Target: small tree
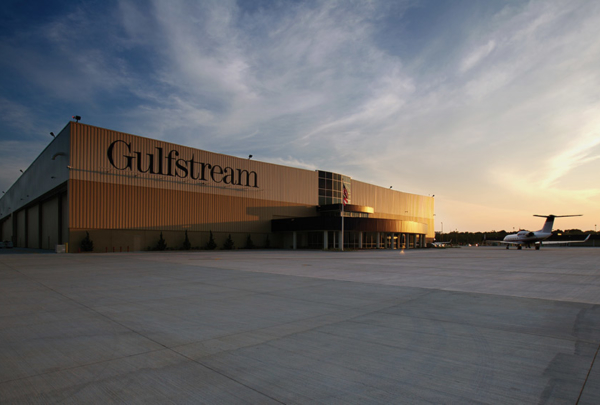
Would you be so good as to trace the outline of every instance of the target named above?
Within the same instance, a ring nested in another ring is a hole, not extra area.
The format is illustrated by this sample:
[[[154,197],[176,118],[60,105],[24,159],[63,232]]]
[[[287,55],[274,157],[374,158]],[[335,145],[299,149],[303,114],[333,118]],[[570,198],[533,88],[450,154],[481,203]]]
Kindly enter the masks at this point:
[[[165,240],[164,240],[162,232],[161,232],[159,241],[158,241],[156,246],[154,250],[161,251],[167,250],[166,249],[167,245]]]
[[[90,252],[93,251],[93,241],[90,239],[89,232],[86,232],[86,236],[81,242],[80,246],[82,251],[86,252]]]
[[[224,243],[224,244],[223,248],[226,250],[232,250],[234,247],[234,243],[231,237],[231,234],[229,234],[228,238]]]
[[[185,239],[183,243],[183,249],[186,250],[190,250],[191,246],[191,244],[188,237],[188,233],[186,229],[185,234]]]
[[[251,237],[250,233],[247,238],[246,244],[245,247],[247,249],[253,249],[255,247],[253,242],[251,238]]]
[[[206,249],[208,250],[212,250],[216,249],[217,245],[215,241],[211,230],[209,240],[206,245]]]

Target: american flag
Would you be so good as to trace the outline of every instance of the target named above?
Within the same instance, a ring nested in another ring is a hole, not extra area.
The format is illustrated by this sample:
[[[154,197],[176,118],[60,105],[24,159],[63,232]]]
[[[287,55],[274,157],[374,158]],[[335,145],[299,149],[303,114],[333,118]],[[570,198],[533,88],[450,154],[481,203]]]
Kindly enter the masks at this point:
[[[343,186],[343,205],[346,206],[344,205],[348,204],[348,192],[344,184]]]

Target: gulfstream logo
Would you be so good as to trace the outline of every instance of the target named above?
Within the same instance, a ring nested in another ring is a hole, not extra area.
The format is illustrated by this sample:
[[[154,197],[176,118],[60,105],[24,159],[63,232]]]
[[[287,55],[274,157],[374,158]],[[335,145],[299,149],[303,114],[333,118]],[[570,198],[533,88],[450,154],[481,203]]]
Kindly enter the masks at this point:
[[[194,160],[194,154],[188,161],[179,157],[179,151],[172,149],[167,153],[160,147],[155,147],[156,153],[145,153],[132,150],[132,145],[122,140],[118,140],[111,143],[107,150],[107,156],[111,165],[119,170],[139,171],[138,172],[182,178],[189,178],[200,181],[208,181],[241,186],[258,188],[256,172],[200,162]]]

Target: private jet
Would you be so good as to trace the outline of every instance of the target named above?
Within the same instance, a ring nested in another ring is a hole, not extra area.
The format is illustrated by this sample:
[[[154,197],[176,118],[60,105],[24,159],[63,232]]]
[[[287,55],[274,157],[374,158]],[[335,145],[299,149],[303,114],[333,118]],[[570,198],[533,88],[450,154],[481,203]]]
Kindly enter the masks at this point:
[[[451,244],[452,241],[450,240],[451,241],[443,242],[439,241],[441,242],[436,241],[431,243],[431,247],[436,248],[444,248],[447,246],[445,245]]]
[[[544,241],[552,235],[553,222],[554,223],[554,218],[582,216],[580,215],[564,215],[560,216],[554,215],[533,215],[537,217],[547,218],[542,229],[538,231],[533,231],[521,230],[517,233],[508,235],[501,241],[496,241],[507,245],[506,250],[512,245],[516,246],[519,251],[524,246],[529,248],[534,244],[536,250],[540,249],[542,243],[546,245],[553,244],[580,243],[587,241],[591,235],[588,235],[586,239],[582,240],[560,241]]]

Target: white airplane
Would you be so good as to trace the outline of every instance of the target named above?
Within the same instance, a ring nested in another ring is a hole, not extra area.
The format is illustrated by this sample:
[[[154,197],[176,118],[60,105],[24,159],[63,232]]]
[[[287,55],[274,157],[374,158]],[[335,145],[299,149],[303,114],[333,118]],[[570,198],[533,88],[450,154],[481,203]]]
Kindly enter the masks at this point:
[[[510,245],[515,245],[518,249],[522,249],[523,246],[529,247],[533,244],[536,250],[539,250],[542,244],[556,244],[577,243],[586,242],[590,236],[589,234],[586,239],[582,240],[566,241],[543,241],[552,235],[552,229],[555,218],[564,217],[569,217],[582,216],[580,215],[565,215],[561,216],[551,215],[535,215],[533,216],[547,218],[542,229],[538,231],[533,231],[521,230],[517,233],[508,235],[501,241],[497,241],[500,243],[507,244],[506,249],[509,249]]]
[[[447,244],[451,244],[452,241],[451,240],[447,242],[433,242],[431,243],[431,247],[438,248],[445,248]]]

